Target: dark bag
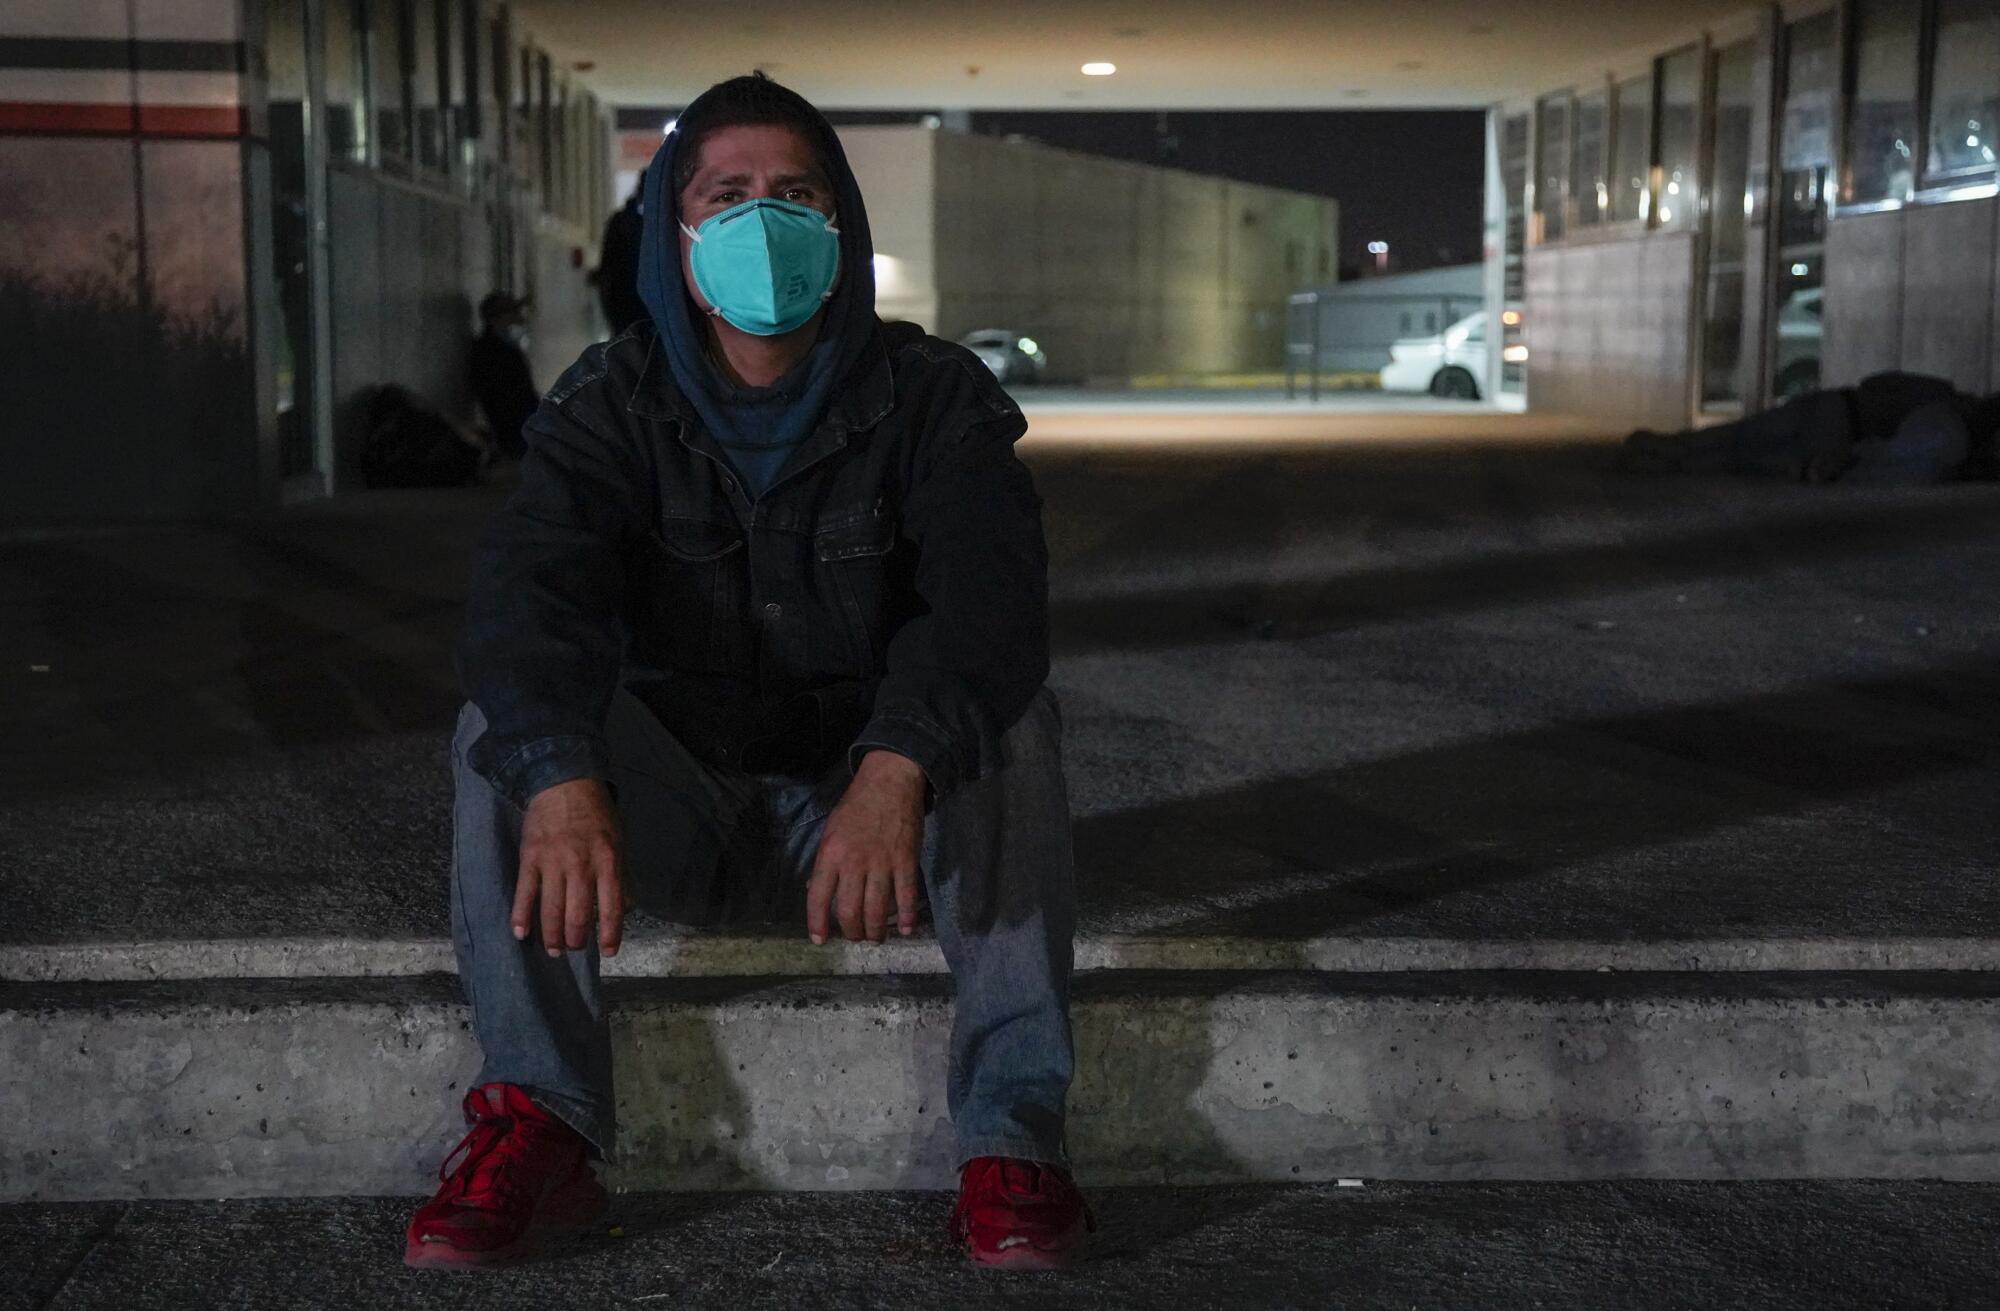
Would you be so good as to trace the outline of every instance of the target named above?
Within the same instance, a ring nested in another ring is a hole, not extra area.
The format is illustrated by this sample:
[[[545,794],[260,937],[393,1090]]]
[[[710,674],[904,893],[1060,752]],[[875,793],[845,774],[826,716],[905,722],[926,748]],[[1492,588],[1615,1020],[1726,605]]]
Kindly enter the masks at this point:
[[[369,399],[366,412],[367,436],[361,462],[365,485],[371,488],[451,487],[464,485],[475,479],[486,460],[486,451],[470,436],[407,389],[393,384],[378,387]]]

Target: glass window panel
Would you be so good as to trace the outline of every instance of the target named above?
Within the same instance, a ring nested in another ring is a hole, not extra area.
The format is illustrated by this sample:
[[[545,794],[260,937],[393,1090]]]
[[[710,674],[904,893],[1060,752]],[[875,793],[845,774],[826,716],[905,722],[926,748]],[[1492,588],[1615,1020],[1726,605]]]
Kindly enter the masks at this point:
[[[1608,210],[1609,193],[1606,172],[1606,132],[1609,125],[1609,88],[1577,97],[1574,112],[1574,159],[1572,193],[1575,201],[1575,221],[1579,227],[1602,223]]]
[[[1522,339],[1520,308],[1525,300],[1526,186],[1530,168],[1529,158],[1530,120],[1526,113],[1506,117],[1501,129],[1501,170],[1506,209],[1503,255],[1503,344],[1501,388],[1517,394],[1525,388],[1525,346]]]
[[[2000,145],[2000,5],[1991,0],[1938,0],[1936,45],[1934,55],[1929,172],[1950,175],[1993,170]]]
[[[534,62],[532,50],[524,46],[517,49],[515,91],[514,168],[523,186],[532,186],[539,173],[537,154],[539,143],[534,123]]]
[[[437,15],[433,0],[411,0],[410,46],[407,55],[412,97],[412,149],[415,162],[427,171],[442,168],[442,102],[439,83]]]
[[[1784,109],[1779,138],[1779,183],[1776,194],[1778,247],[1774,271],[1769,375],[1773,394],[1783,398],[1816,388],[1820,380],[1827,187],[1831,169],[1831,124],[1837,81],[1836,56],[1838,32],[1836,12],[1828,11],[1786,27],[1783,69]]]
[[[1753,120],[1753,84],[1756,55],[1755,41],[1743,41],[1718,52],[1715,58],[1713,192],[1706,296],[1704,304],[1703,403],[1712,406],[1743,402],[1746,391],[1742,374],[1747,234],[1747,203]]]
[[[407,0],[369,0],[373,40],[369,66],[375,106],[379,149],[382,160],[399,163],[408,159],[410,150],[409,84],[407,50]]]
[[[1568,164],[1569,136],[1569,97],[1565,94],[1543,98],[1539,105],[1538,174],[1536,205],[1540,223],[1539,242],[1560,240],[1565,232],[1565,206],[1570,170]]]
[[[1659,194],[1656,201],[1658,226],[1671,228],[1692,226],[1697,211],[1700,134],[1700,99],[1702,91],[1701,50],[1695,46],[1665,56],[1660,63],[1660,98],[1658,125]]]
[[[369,115],[366,92],[367,84],[365,58],[367,19],[359,0],[332,0],[325,6],[325,90],[328,149],[330,160],[365,163],[367,156]]]
[[[1907,198],[1912,187],[1917,134],[1919,53],[1923,0],[1856,0],[1853,90],[1847,130],[1847,172],[1841,198],[1848,204]]]
[[[1612,159],[1607,171],[1611,177],[1611,216],[1614,221],[1641,221],[1647,217],[1650,205],[1651,150],[1653,78],[1650,72],[1617,84],[1615,104],[1615,137]]]
[[[437,65],[439,109],[439,141],[442,167],[448,171],[457,171],[457,149],[464,132],[463,94],[465,77],[460,57],[461,35],[458,23],[459,0],[431,0],[435,13],[434,25],[437,37]]]
[[[307,263],[308,229],[306,188],[307,168],[305,103],[307,99],[306,30],[303,0],[267,0],[265,7],[265,61],[267,73],[272,277],[280,313],[269,338],[273,409],[280,477],[293,478],[312,473],[314,460],[310,415],[311,316]]]
[[[552,66],[547,54],[537,53],[534,65],[534,117],[537,158],[539,162],[538,178],[543,211],[550,212],[555,208],[556,166],[554,142]]]

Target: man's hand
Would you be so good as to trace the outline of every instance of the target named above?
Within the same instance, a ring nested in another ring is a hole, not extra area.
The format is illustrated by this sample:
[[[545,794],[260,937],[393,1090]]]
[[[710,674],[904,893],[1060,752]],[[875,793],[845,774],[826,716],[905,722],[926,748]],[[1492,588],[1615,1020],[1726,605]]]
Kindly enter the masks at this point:
[[[617,954],[624,910],[617,825],[609,794],[601,780],[579,779],[546,788],[531,797],[524,821],[512,923],[515,939],[525,940],[532,922],[539,922],[542,940],[551,956],[560,956],[564,946],[576,951],[586,946],[591,920],[596,919],[599,948],[606,957]]]
[[[873,750],[864,756],[841,800],[826,821],[807,893],[808,934],[814,943],[823,944],[829,935],[829,914],[849,941],[883,942],[892,919],[903,936],[912,933],[917,923],[919,858],[926,779],[917,765],[906,757],[888,750]]]

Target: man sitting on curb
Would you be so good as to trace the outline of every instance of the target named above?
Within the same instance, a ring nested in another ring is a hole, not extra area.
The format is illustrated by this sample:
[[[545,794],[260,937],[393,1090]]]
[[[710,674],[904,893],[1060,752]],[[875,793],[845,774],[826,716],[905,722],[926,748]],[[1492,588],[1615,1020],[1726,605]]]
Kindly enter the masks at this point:
[[[463,1105],[471,1128],[406,1232],[410,1265],[475,1266],[518,1257],[539,1234],[592,1220],[607,1202],[590,1164],[615,1152],[612,1049],[598,956],[616,953],[625,906],[636,902],[684,923],[803,916],[810,940],[880,941],[917,928],[921,885],[957,991],[947,1087],[962,1174],[952,1229],[976,1262],[1049,1267],[1078,1257],[1089,1219],[1065,1165],[1064,1110],[1073,1061],[1068,1004],[1074,918],[1070,827],[1048,671],[1046,559],[1038,495],[1013,449],[1025,420],[974,355],[911,326],[876,319],[868,217],[834,131],[803,98],[759,76],[719,83],[684,111],[647,173],[640,287],[651,318],[581,356],[532,417],[520,489],[491,526],[477,563],[460,663],[468,695],[453,750],[456,791],[452,903],[456,954],[486,1064]]]

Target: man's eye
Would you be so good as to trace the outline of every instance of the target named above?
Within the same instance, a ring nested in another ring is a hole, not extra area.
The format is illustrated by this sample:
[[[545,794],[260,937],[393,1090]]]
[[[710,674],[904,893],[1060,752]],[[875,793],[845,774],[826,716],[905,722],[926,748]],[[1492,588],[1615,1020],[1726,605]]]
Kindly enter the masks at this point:
[[[712,198],[719,203],[730,204],[735,203],[740,193],[733,190],[729,190],[717,194]]]
[[[785,198],[799,203],[808,203],[815,198],[815,194],[810,188],[800,187],[788,188],[785,194]]]

